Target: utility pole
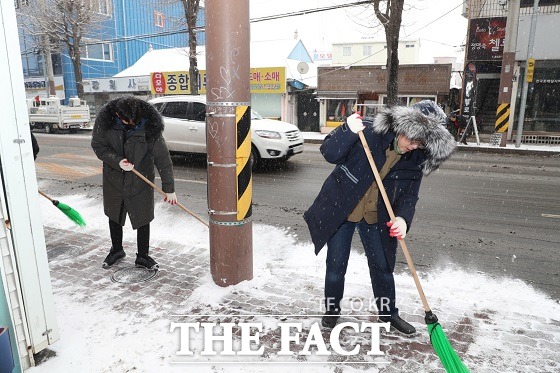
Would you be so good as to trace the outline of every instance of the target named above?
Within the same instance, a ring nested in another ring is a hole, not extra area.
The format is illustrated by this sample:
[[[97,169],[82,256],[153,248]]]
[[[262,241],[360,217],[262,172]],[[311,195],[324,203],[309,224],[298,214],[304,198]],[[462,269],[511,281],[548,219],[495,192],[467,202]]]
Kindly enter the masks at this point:
[[[518,25],[520,8],[520,0],[509,0],[507,4],[508,8],[505,37],[502,61],[502,65],[500,79],[500,87],[498,99],[498,105],[496,113],[495,132],[501,134],[500,147],[505,147],[508,136],[511,132],[509,123],[514,119],[511,113],[511,103],[515,61],[515,54],[517,42]]]
[[[207,99],[206,128],[208,163],[208,198],[210,238],[210,264],[213,281],[220,286],[229,286],[253,278],[252,235],[252,191],[250,118],[251,118],[249,77],[250,71],[249,51],[250,47],[249,0],[206,0],[206,54],[207,68],[206,95]]]
[[[525,110],[527,98],[528,84],[533,81],[534,59],[533,59],[535,35],[536,31],[536,24],[539,4],[539,0],[534,0],[533,13],[531,17],[530,31],[529,38],[525,71],[525,78],[523,82],[521,102],[520,103],[517,132],[516,137],[516,143],[515,145],[518,149],[521,145],[522,133],[525,116]]]

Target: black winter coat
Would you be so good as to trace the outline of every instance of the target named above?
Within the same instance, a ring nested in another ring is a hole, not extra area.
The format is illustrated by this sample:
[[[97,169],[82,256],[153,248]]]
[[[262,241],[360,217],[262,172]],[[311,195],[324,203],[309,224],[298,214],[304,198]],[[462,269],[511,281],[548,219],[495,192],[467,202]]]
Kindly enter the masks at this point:
[[[374,181],[374,176],[361,143],[357,134],[353,133],[345,123],[329,133],[321,147],[321,152],[328,162],[336,164],[335,168],[327,178],[313,204],[304,214],[317,254],[344,222],[357,205]],[[382,181],[396,216],[401,216],[410,228],[414,214],[423,173],[422,164],[426,158],[423,150],[414,150],[402,155],[400,159],[389,171]],[[395,133],[390,131],[382,135],[373,131],[370,120],[364,119],[363,123],[366,127],[363,131],[379,171],[386,161],[386,149],[393,144]],[[397,239],[389,236],[389,230],[385,223],[391,220],[380,194],[378,198],[378,220],[380,233],[387,260],[393,271],[395,263],[397,243]]]
[[[101,109],[96,119],[93,131],[91,146],[99,159],[103,161],[103,194],[104,212],[111,220],[124,226],[127,212],[134,230],[149,223],[154,219],[154,189],[132,172],[125,172],[119,167],[119,162],[126,158],[134,167],[138,171],[153,182],[155,178],[154,164],[157,168],[162,181],[162,188],[165,193],[174,193],[174,182],[172,161],[165,141],[162,135],[164,124],[161,116],[151,104],[142,101],[142,117],[145,121],[144,126],[133,133],[130,137],[126,140],[126,130],[119,125],[115,113],[115,99]]]

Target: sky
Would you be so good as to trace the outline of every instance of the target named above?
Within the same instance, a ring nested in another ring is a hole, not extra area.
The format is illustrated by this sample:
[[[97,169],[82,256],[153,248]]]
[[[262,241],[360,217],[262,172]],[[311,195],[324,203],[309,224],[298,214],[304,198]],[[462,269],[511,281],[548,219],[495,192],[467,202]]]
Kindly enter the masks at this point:
[[[263,40],[293,38],[295,30],[310,52],[317,51],[331,50],[331,44],[371,38],[376,41],[385,39],[384,32],[371,9],[357,6],[347,8],[261,22],[252,23],[251,28],[252,40]],[[463,0],[406,0],[400,36],[401,39],[421,39],[421,63],[433,63],[433,57],[442,57],[453,56],[463,61],[464,52],[459,46],[464,45],[467,28],[467,20],[461,14]],[[282,14],[300,10],[305,10],[352,2],[355,0],[250,0],[250,19],[277,14]]]
[[[91,290],[77,283],[68,283],[57,277],[74,259],[50,263],[57,319],[60,330],[60,340],[48,347],[58,354],[28,372],[43,373],[76,371],[93,372],[173,372],[177,371],[270,373],[291,371],[308,372],[359,372],[350,366],[322,363],[305,365],[267,364],[283,358],[273,355],[266,358],[247,357],[246,361],[256,363],[232,365],[212,364],[221,357],[199,356],[200,365],[174,364],[187,358],[175,355],[178,336],[169,332],[170,314],[203,314],[222,307],[241,293],[259,299],[275,297],[266,289],[279,288],[289,289],[304,279],[307,288],[320,294],[323,286],[325,250],[317,257],[310,242],[298,243],[289,227],[282,228],[253,223],[254,279],[224,288],[216,286],[207,272],[197,280],[197,287],[189,294],[182,294],[181,309],[150,298],[141,303],[134,302],[134,313],[120,307],[127,298],[119,299],[129,286],[110,282],[108,274]],[[458,263],[447,263],[442,267],[418,271],[431,306],[446,328],[452,328],[466,319],[472,321],[472,336],[464,362],[475,372],[553,372],[560,358],[560,324],[557,319],[560,314],[560,304],[523,281],[510,277],[490,276],[479,271],[461,269]],[[174,242],[182,252],[193,254],[208,252],[208,232],[206,228],[177,208],[157,200],[154,220],[151,226],[151,247],[162,247],[158,260],[163,267],[169,259],[165,254]],[[100,191],[93,188],[82,194],[77,187],[74,194],[56,196],[80,212],[89,224],[84,228],[76,227],[45,199],[40,198],[40,208],[45,226],[100,237],[109,237],[106,218],[103,213]],[[369,297],[371,290],[364,278],[369,273],[364,255],[352,251],[346,278],[346,292],[356,299]],[[423,313],[412,278],[406,271],[395,275],[399,307],[408,319]],[[420,316],[416,316],[414,324],[421,332],[413,340],[400,337],[382,337],[382,344],[409,343],[412,351],[430,345]],[[433,372],[440,368],[432,358],[430,363],[410,361],[423,369],[413,371]],[[39,189],[56,191],[56,181],[39,180]],[[79,265],[94,265],[90,253],[81,255]],[[135,243],[135,233],[127,225],[124,240]],[[269,325],[274,320],[264,315],[255,319]],[[374,364],[369,371],[384,371]],[[425,353],[432,354],[431,349],[424,348]]]

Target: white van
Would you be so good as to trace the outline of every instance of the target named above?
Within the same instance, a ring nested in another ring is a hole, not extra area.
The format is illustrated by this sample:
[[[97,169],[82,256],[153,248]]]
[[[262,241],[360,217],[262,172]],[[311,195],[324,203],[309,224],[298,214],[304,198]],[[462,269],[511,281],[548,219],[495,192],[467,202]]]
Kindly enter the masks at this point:
[[[206,97],[191,95],[175,95],[155,98],[149,101],[163,116],[165,126],[163,134],[170,152],[179,153],[206,153]],[[265,119],[252,109],[251,118],[251,135],[253,168],[256,168],[260,161],[265,159],[286,160],[292,156],[303,151],[303,138],[301,133],[295,125],[281,121]]]

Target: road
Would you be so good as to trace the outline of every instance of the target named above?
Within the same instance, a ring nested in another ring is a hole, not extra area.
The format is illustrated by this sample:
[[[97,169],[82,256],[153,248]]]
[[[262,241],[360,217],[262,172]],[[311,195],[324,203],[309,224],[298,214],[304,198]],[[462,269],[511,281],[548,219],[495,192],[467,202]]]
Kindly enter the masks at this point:
[[[555,299],[560,301],[560,195],[558,191],[560,183],[560,155],[506,155],[479,153],[472,151],[458,151],[436,172],[424,179],[413,225],[407,239],[407,245],[419,271],[441,268],[451,265],[470,271],[478,271],[493,276],[506,276],[523,280]],[[316,144],[305,144],[305,151],[284,164],[253,173],[253,222],[284,227],[301,241],[309,241],[309,235],[302,216],[317,194],[324,180],[334,167],[324,161]],[[58,183],[62,192],[73,193],[91,190],[101,193],[101,165],[89,147],[90,133],[74,135],[50,135],[35,131],[41,150],[36,162],[38,178]],[[173,157],[178,198],[190,209],[202,215],[206,213],[206,157]],[[404,258],[399,252],[397,271],[406,270]],[[360,245],[356,235],[354,247],[360,251]]]

